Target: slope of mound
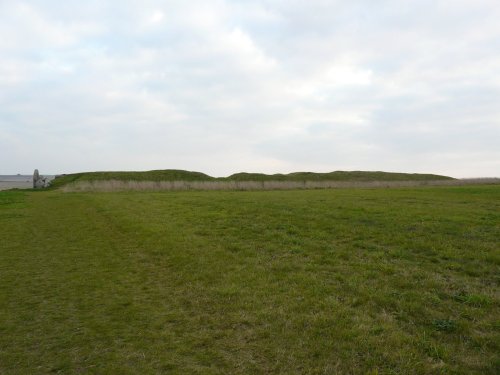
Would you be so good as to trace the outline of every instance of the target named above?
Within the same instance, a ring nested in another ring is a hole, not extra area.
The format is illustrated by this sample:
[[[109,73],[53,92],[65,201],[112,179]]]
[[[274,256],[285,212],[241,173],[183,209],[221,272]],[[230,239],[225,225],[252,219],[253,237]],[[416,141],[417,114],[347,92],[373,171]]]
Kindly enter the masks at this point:
[[[269,175],[258,173],[246,173],[244,172],[231,175],[226,179],[240,181],[282,181],[413,181],[436,180],[451,180],[454,178],[444,176],[429,174],[420,174],[398,173],[382,172],[378,171],[374,172],[362,171],[336,171],[327,173],[301,172],[297,172],[286,174],[277,174]]]
[[[58,188],[70,183],[79,182],[110,181],[110,180],[121,181],[222,181],[230,182],[233,181],[239,182],[250,181],[262,182],[263,181],[290,181],[301,182],[308,181],[312,182],[319,181],[351,181],[356,182],[383,181],[423,181],[454,180],[450,177],[430,174],[416,174],[400,173],[378,172],[354,171],[338,171],[326,173],[302,172],[297,172],[286,174],[274,174],[270,175],[259,173],[248,173],[244,172],[234,174],[228,177],[215,178],[203,173],[190,171],[168,169],[170,170],[158,170],[138,172],[129,171],[125,172],[114,171],[108,172],[87,172],[64,175],[56,179],[52,183],[52,187]]]
[[[180,170],[168,169],[170,170],[157,170],[136,172],[132,171],[89,172],[79,173],[64,175],[55,179],[52,183],[52,187],[60,187],[72,182],[83,181],[104,181],[108,180],[131,181],[204,181],[213,180],[214,178],[203,173]]]

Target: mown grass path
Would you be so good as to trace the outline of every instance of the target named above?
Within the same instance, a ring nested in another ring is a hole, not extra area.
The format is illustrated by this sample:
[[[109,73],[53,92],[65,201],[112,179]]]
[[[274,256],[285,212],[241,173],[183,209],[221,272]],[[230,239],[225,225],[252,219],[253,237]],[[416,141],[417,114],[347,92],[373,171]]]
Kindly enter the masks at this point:
[[[66,194],[58,192],[0,192],[0,374],[84,373],[107,374],[154,374],[158,373],[241,374],[427,373],[499,373],[500,302],[498,285],[500,281],[500,189],[496,186],[376,190],[354,189],[307,191],[116,193]]]

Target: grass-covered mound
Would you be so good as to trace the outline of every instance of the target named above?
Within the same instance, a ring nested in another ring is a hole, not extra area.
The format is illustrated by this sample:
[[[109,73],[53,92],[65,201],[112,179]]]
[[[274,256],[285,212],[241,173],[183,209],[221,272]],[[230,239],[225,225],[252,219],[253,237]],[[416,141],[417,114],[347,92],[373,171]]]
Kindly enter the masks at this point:
[[[228,180],[245,181],[424,181],[451,180],[454,178],[431,174],[421,174],[395,173],[375,171],[336,171],[327,173],[303,172],[297,172],[286,174],[272,174],[272,175],[257,173],[238,173],[227,177]]]
[[[71,183],[83,181],[105,181],[109,180],[128,181],[206,181],[213,180],[214,178],[203,173],[181,170],[170,169],[166,170],[138,171],[120,171],[98,172],[87,172],[64,175],[53,180],[51,186],[54,187],[60,187]]]
[[[136,172],[131,171],[127,172],[88,172],[65,175],[54,180],[52,184],[53,187],[60,187],[70,183],[86,181],[107,181],[111,180],[120,181],[427,181],[452,180],[451,177],[429,174],[418,174],[379,172],[356,171],[338,171],[326,173],[304,172],[297,172],[286,174],[273,174],[271,175],[259,173],[237,173],[227,177],[215,178],[204,173],[181,170],[167,169],[169,170],[159,170]]]

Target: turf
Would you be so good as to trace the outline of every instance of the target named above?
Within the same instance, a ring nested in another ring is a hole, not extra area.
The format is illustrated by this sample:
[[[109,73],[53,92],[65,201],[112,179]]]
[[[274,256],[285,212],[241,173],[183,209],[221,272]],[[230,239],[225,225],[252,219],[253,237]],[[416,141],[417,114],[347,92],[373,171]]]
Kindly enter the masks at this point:
[[[57,191],[0,191],[0,374],[138,374],[420,374],[441,373],[464,374],[497,374],[500,370],[500,301],[498,288],[500,280],[500,187],[492,186],[405,189],[352,189],[256,192],[64,193]]]

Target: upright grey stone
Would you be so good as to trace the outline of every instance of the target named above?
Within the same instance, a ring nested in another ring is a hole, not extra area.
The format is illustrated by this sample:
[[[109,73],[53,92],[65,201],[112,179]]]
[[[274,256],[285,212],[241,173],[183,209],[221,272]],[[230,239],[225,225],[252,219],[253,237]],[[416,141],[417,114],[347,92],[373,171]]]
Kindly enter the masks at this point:
[[[33,188],[37,188],[38,187],[37,184],[38,186],[38,181],[40,178],[39,172],[38,169],[36,169],[34,170],[33,179]]]
[[[39,174],[38,170],[36,168],[33,175],[33,187],[34,189],[41,188],[45,188],[49,186],[50,184],[50,179]]]

